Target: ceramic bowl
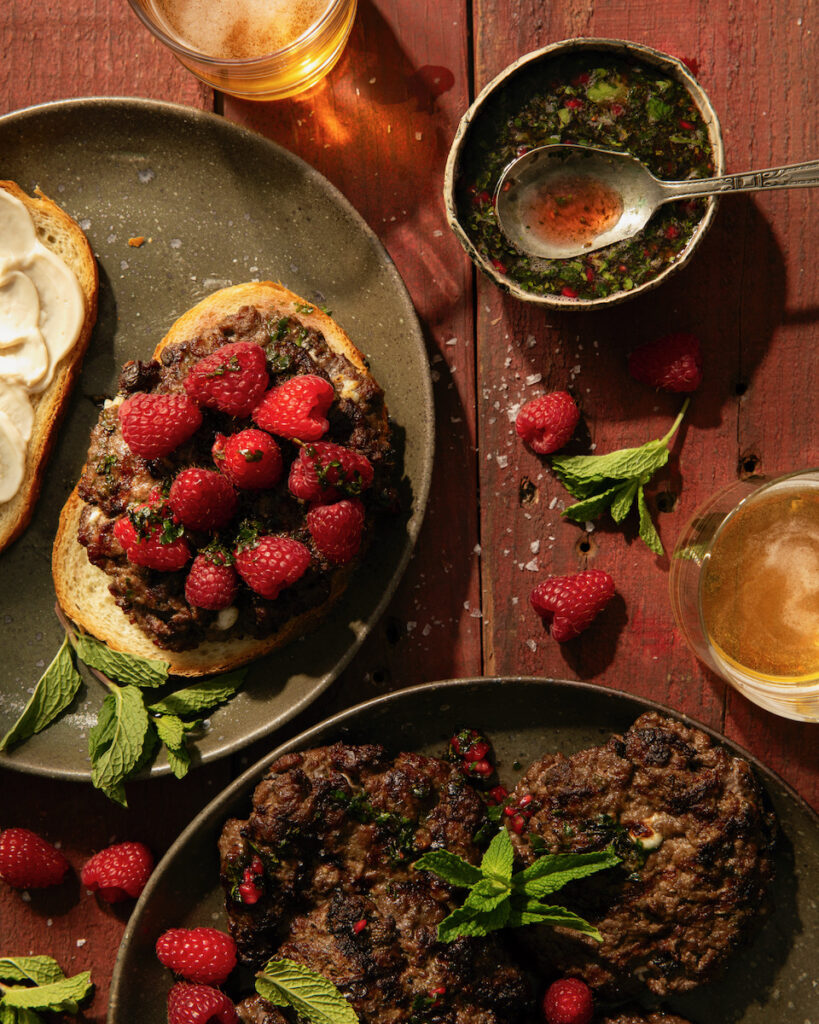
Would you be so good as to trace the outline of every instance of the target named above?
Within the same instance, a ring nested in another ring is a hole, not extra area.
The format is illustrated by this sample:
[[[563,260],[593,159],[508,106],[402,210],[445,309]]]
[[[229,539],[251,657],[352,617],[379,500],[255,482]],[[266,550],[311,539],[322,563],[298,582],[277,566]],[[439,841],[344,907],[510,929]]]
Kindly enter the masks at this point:
[[[559,294],[540,294],[528,290],[509,277],[478,251],[459,214],[457,194],[464,155],[477,133],[487,129],[488,113],[510,88],[517,84],[523,76],[530,76],[542,68],[544,72],[556,59],[589,53],[600,53],[607,57],[633,60],[658,69],[685,87],[704,121],[711,146],[715,175],[724,174],[724,150],[718,117],[707,95],[681,60],[640,44],[617,39],[576,38],[557,42],[523,56],[506,68],[485,87],[461,119],[448,158],[445,175],[444,196],[449,224],[475,265],[502,290],[524,301],[555,309],[566,310],[596,309],[617,304],[656,287],[688,262],[713,221],[717,205],[716,197],[707,198],[704,212],[689,241],[676,258],[654,277],[628,290],[619,290],[606,296],[587,299],[567,297]]]

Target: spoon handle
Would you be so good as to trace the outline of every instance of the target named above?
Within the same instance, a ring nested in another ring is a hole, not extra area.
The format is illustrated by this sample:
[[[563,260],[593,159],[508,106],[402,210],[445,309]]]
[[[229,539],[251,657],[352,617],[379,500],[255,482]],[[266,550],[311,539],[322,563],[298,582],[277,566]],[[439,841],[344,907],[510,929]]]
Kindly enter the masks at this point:
[[[819,159],[797,164],[724,176],[720,177],[664,183],[662,203],[674,199],[689,198],[732,191],[745,192],[773,189],[819,186]]]

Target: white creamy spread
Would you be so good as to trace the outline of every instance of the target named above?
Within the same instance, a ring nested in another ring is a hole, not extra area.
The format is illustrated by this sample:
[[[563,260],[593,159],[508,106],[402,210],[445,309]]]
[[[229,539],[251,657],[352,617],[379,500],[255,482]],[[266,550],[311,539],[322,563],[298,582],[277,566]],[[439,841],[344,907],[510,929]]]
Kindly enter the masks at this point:
[[[0,502],[7,502],[17,493],[24,477],[26,452],[34,420],[32,398],[42,393],[51,382],[57,365],[79,338],[85,314],[83,293],[71,267],[38,240],[34,223],[24,204],[5,190],[0,189]]]

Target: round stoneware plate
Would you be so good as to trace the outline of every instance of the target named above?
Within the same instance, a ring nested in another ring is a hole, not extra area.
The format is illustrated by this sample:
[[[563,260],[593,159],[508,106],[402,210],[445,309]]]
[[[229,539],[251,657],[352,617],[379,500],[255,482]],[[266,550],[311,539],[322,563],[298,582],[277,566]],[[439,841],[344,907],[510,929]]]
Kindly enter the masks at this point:
[[[680,719],[670,710],[619,692],[588,684],[539,679],[475,679],[433,683],[388,695],[343,712],[281,746],[241,776],[194,819],[159,864],[130,918],[114,969],[108,1024],[165,1024],[165,999],[173,978],[155,958],[154,942],[167,927],[205,925],[226,928],[216,841],[226,818],[248,816],[252,792],[271,761],[286,753],[336,741],[383,743],[392,754],[405,749],[441,755],[449,735],[461,725],[483,729],[494,743],[502,783],[511,788],[521,771],[546,752],[571,752],[604,742],[612,732],[623,731],[645,710],[656,709]],[[816,1021],[815,951],[819,937],[819,819],[779,778],[734,745],[718,737],[730,751],[751,760],[776,809],[781,826],[773,911],[749,945],[735,954],[723,979],[668,1001],[670,1006],[695,1024],[809,1024]]]
[[[55,616],[50,554],[61,506],[78,478],[101,401],[116,391],[119,370],[127,359],[148,357],[177,316],[220,287],[256,279],[279,281],[310,301],[327,307],[370,361],[373,374],[384,389],[399,446],[403,447],[407,514],[385,527],[366,556],[366,567],[316,634],[256,664],[239,696],[212,716],[209,730],[196,744],[202,761],[222,756],[275,729],[311,702],[342,670],[385,607],[409,558],[426,505],[433,453],[433,419],[430,376],[421,330],[404,285],[381,243],[343,196],[310,166],[276,145],[217,116],[174,105],[128,99],[87,99],[39,106],[0,118],[0,178],[15,180],[30,193],[37,186],[64,207],[85,229],[100,267],[99,319],[44,482],[34,519],[23,537],[0,557],[0,617],[4,666],[0,671],[0,736],[15,721],[43,670],[58,649],[63,632]],[[103,698],[102,688],[91,678],[63,719],[0,759],[2,765],[59,777],[88,778],[87,736]],[[141,247],[129,247],[129,238],[145,237]],[[168,770],[163,761],[153,771]]]

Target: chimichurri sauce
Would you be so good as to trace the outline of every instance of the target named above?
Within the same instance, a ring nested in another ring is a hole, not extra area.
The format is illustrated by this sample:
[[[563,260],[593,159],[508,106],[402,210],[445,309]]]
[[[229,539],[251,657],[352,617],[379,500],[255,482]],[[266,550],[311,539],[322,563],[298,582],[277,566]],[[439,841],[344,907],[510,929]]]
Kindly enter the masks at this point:
[[[633,289],[657,276],[680,256],[705,212],[706,200],[685,200],[661,206],[643,230],[634,237],[573,259],[549,260],[522,255],[506,241],[497,224],[492,200],[501,172],[510,161],[534,147],[557,143],[572,143],[626,151],[641,160],[655,176],[670,181],[714,175],[713,153],[704,122],[685,87],[652,66],[587,52],[579,57],[556,59],[545,68],[542,64],[517,77],[496,99],[488,101],[472,126],[464,152],[458,186],[459,217],[476,248],[497,270],[529,292],[589,300]]]

